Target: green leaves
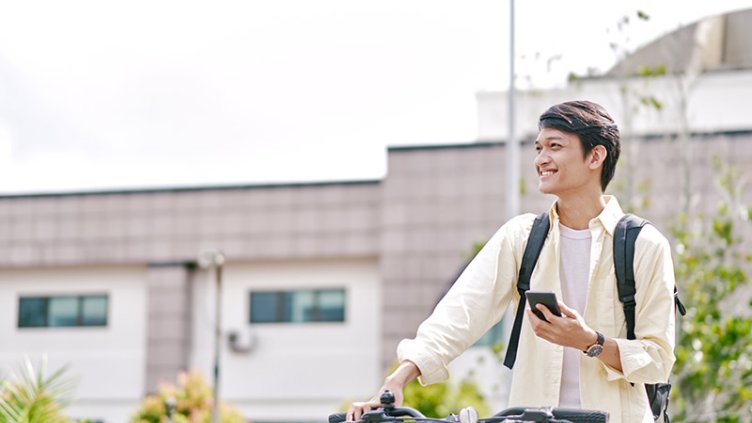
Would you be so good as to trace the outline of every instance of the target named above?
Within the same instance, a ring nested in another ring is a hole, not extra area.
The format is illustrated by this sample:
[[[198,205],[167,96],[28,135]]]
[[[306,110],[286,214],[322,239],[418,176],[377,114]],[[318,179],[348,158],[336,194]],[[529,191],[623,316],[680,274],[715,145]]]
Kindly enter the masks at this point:
[[[483,396],[475,384],[467,379],[457,383],[440,383],[422,387],[415,381],[405,387],[404,394],[405,404],[418,410],[426,416],[446,416],[452,413],[457,414],[463,407],[474,407],[482,417],[490,415],[490,410]]]
[[[640,103],[644,106],[660,111],[663,107],[663,103],[656,98],[655,96],[649,95],[647,96],[641,96],[639,99]]]
[[[458,382],[454,381],[433,384],[428,386],[421,386],[417,380],[408,384],[403,391],[405,405],[416,409],[426,416],[435,417],[442,417],[447,416],[451,413],[456,414],[464,407],[474,407],[480,416],[489,416],[491,411],[477,385],[471,379],[464,379]],[[390,374],[399,365],[395,363],[389,371]]]
[[[739,313],[738,307],[734,306],[740,288],[748,283],[749,253],[743,250],[739,225],[750,225],[750,220],[734,210],[749,210],[741,205],[735,182],[740,173],[714,157],[713,164],[726,200],[720,203],[713,216],[679,216],[677,226],[671,231],[677,242],[676,273],[679,289],[688,310],[687,316],[677,319],[679,337],[676,347],[677,362],[674,368],[674,389],[672,393],[672,412],[676,422],[747,422],[752,418],[752,319]]]
[[[664,64],[660,64],[652,67],[645,65],[641,65],[637,68],[637,72],[639,76],[644,77],[650,77],[665,76],[667,72]]]
[[[11,380],[4,381],[0,393],[0,423],[68,423],[72,421],[62,415],[61,410],[69,404],[74,385],[66,376],[67,366],[57,370],[50,375],[46,377],[46,358],[42,359],[38,367],[34,367],[31,361],[27,358],[24,365],[18,367],[12,375]]]

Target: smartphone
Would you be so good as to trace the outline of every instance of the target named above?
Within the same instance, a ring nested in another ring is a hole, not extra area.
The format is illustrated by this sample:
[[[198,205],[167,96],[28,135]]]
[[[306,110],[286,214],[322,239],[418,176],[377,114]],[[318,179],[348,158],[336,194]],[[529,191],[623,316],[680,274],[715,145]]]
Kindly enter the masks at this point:
[[[540,319],[547,321],[542,313],[536,307],[537,304],[544,304],[555,316],[561,316],[561,312],[558,306],[558,301],[554,292],[544,292],[526,291],[526,297],[532,310]]]

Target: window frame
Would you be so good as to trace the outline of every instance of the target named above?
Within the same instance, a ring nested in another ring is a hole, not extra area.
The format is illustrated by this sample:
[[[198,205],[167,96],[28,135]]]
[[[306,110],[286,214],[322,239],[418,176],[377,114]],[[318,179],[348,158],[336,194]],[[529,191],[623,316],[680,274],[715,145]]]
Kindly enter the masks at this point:
[[[35,329],[52,329],[105,328],[109,327],[110,321],[110,295],[107,293],[91,293],[81,294],[75,293],[45,294],[31,293],[29,294],[19,294],[17,304],[17,315],[16,328],[20,330]],[[51,317],[50,308],[52,300],[58,298],[74,298],[76,302],[76,312],[75,323],[70,325],[55,325],[51,324]],[[22,304],[24,300],[43,300],[43,305],[44,321],[42,325],[24,325],[22,319],[22,313],[23,309]],[[104,318],[102,323],[98,324],[85,324],[86,318],[84,314],[84,304],[86,300],[93,298],[103,298],[105,302]]]
[[[347,288],[343,287],[309,288],[304,288],[277,289],[273,288],[249,289],[247,297],[248,302],[247,309],[248,316],[246,322],[251,325],[267,325],[271,324],[294,325],[327,324],[342,324],[347,323],[347,312],[348,292]],[[275,315],[273,320],[254,321],[253,306],[253,294],[275,294]],[[342,298],[341,311],[341,319],[333,320],[321,320],[322,311],[320,298],[322,294],[331,292],[341,293]],[[296,294],[306,295],[313,294],[313,303],[309,318],[304,320],[296,320],[292,317],[296,314],[294,307],[288,311],[284,305],[288,302],[294,303],[294,299],[290,300],[286,299],[286,295],[290,295],[293,299]]]

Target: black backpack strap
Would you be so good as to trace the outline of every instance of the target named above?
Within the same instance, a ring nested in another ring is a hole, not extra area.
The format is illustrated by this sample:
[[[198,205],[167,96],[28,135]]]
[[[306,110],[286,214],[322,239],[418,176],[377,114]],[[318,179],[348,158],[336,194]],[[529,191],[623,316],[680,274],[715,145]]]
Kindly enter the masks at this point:
[[[504,365],[511,369],[516,361],[517,351],[526,301],[525,292],[530,289],[530,279],[549,231],[550,225],[549,213],[545,212],[538,216],[534,222],[523,255],[522,262],[520,266],[517,284],[517,288],[520,298],[515,319],[506,354]]]
[[[635,310],[636,306],[635,295],[636,292],[635,285],[633,264],[634,260],[635,244],[638,234],[648,221],[631,214],[626,214],[620,219],[615,228],[614,235],[613,256],[617,283],[617,287],[619,298],[623,305],[627,329],[627,338],[631,340],[636,339],[634,331],[635,327]]]
[[[642,228],[651,222],[631,214],[627,214],[617,223],[614,234],[614,248],[613,253],[619,298],[624,308],[628,339],[635,339],[634,329],[635,325],[635,297],[634,262],[635,245],[637,237]],[[679,297],[678,288],[674,286],[674,304],[676,309],[682,316],[686,314],[686,309]]]
[[[675,284],[674,291],[674,300],[675,306],[678,311],[682,316],[686,315],[686,309],[679,297],[678,290],[677,286]]]
[[[636,303],[635,298],[634,259],[636,239],[640,231],[649,221],[633,215],[627,214],[620,219],[616,226],[614,233],[614,248],[613,253],[619,298],[623,305],[627,330],[627,338],[631,340],[636,339],[635,332],[635,313]],[[670,383],[645,384],[646,393],[653,417],[657,421],[662,416],[665,423],[670,423],[668,412],[669,395],[671,387]],[[675,284],[674,291],[674,305],[682,316],[687,312],[678,295],[678,289]]]

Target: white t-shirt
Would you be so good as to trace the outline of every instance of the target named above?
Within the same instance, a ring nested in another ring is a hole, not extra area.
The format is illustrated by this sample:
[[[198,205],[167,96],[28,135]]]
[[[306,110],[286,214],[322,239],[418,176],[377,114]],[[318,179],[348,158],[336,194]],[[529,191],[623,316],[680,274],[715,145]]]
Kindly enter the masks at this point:
[[[559,267],[562,293],[561,301],[571,308],[575,309],[580,315],[584,314],[588,286],[591,242],[591,233],[589,229],[581,230],[574,230],[559,224],[560,236],[560,263]],[[559,407],[570,408],[580,408],[579,369],[582,352],[573,348],[565,347],[564,352]]]

